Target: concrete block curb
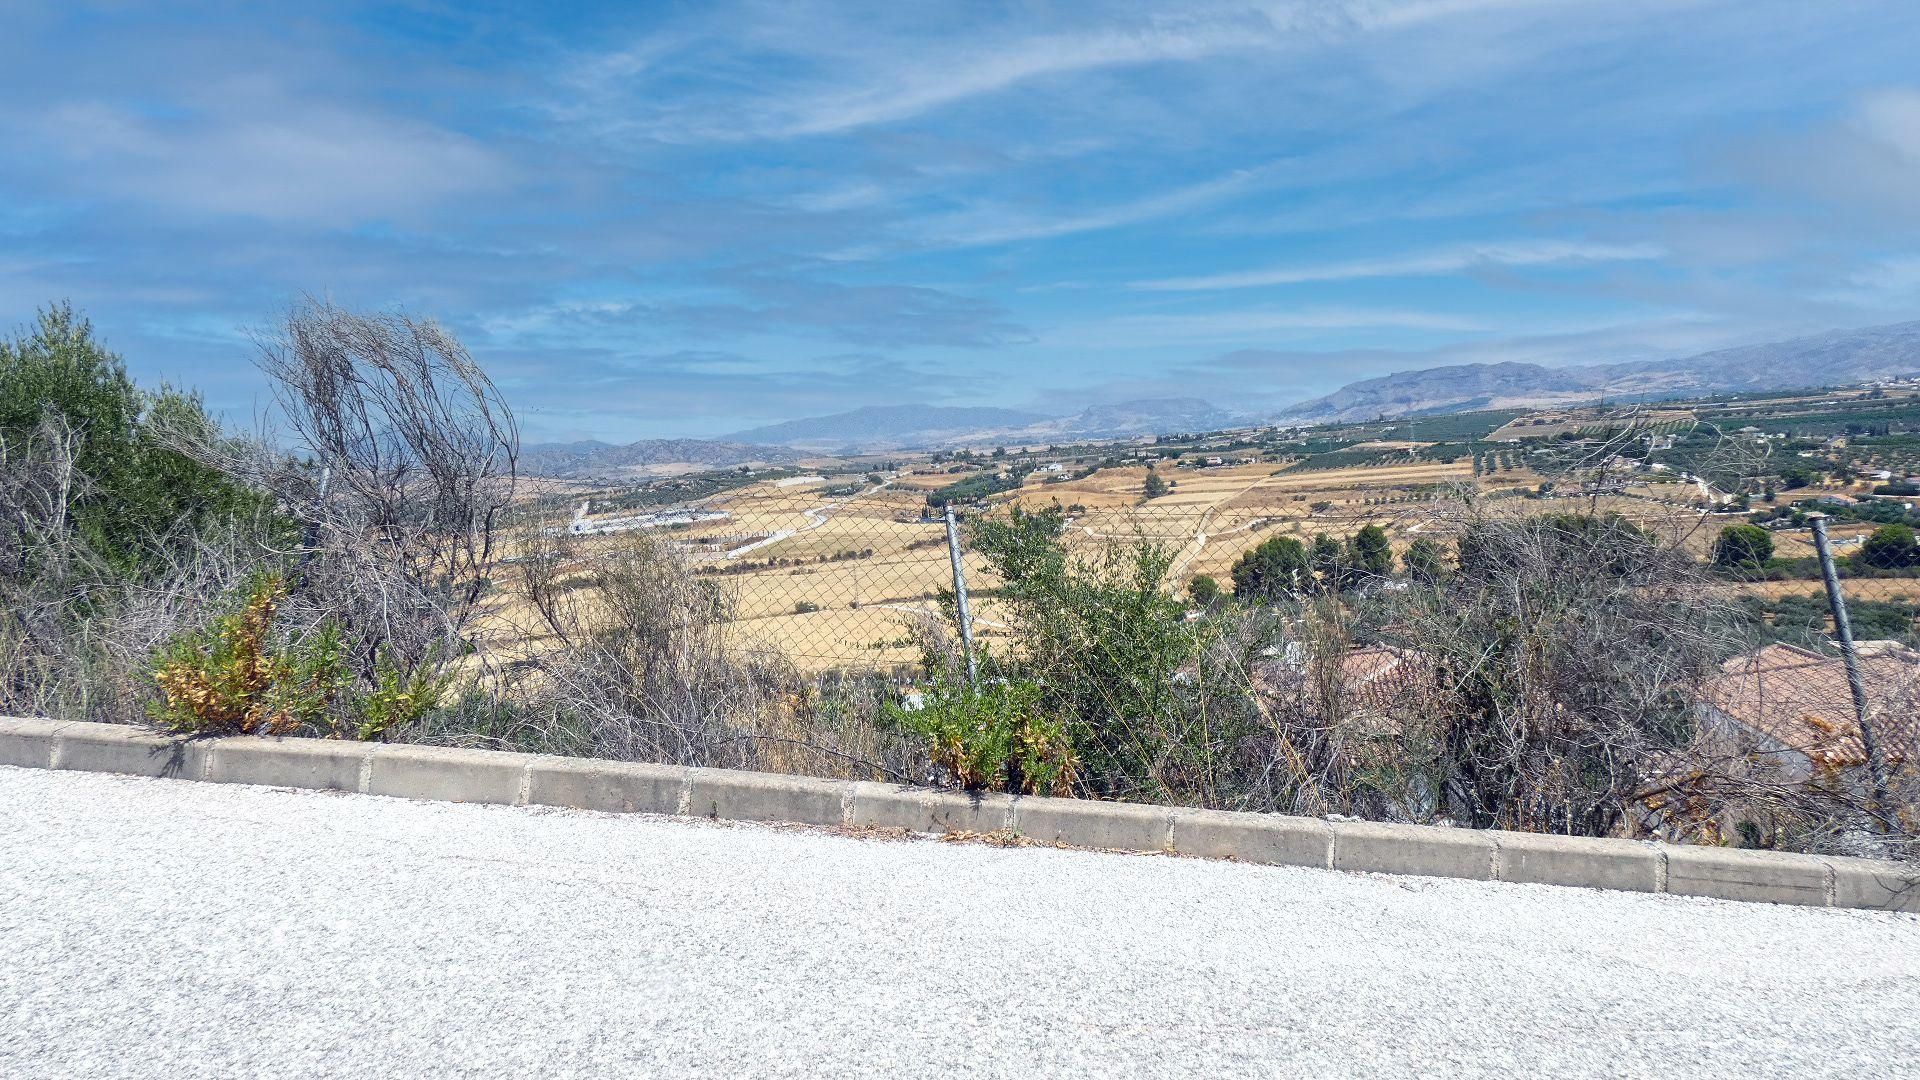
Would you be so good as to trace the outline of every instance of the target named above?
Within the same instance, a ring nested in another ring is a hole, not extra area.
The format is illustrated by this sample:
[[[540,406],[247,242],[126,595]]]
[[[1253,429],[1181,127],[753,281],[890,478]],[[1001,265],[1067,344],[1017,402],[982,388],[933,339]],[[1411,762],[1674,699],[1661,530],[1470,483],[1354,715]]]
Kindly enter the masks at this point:
[[[483,750],[400,744],[378,745],[370,757],[365,782],[361,789],[364,793],[439,801],[514,805],[526,802],[526,772],[534,756]]]
[[[1828,905],[1833,894],[1833,867],[1825,860],[1784,853],[1675,845],[1666,847],[1667,869],[1666,891],[1674,894],[1816,906]]]
[[[215,782],[358,792],[364,790],[364,772],[374,748],[371,744],[282,737],[239,736],[201,741],[211,751],[205,779]]]
[[[1038,797],[1023,797],[1013,801],[1014,832],[1043,842],[1102,849],[1140,851],[1173,851],[1172,822],[1176,811],[1169,807]]]
[[[846,806],[852,783],[791,775],[699,768],[690,769],[687,813],[695,817],[766,822],[778,821],[825,826],[846,825]]]
[[[1278,865],[1652,892],[1758,902],[1920,912],[1920,867],[1889,862],[1611,840],[1213,811],[1097,801],[949,792],[910,786],[738,771],[541,756],[459,748],[269,737],[183,738],[117,725],[0,717],[0,765],[93,771],[478,803],[520,804],[813,825],[897,828],[919,833],[1016,833],[1036,840],[1079,847],[1169,853]]]
[[[1628,891],[1661,892],[1665,878],[1665,854],[1659,845],[1635,841],[1568,837],[1555,835],[1506,832],[1489,833],[1497,849],[1499,881],[1554,884],[1578,881],[1589,887]]]
[[[1225,858],[1261,864],[1309,866],[1324,869],[1332,869],[1333,835],[1330,823],[1322,819],[1185,809],[1175,812],[1172,829],[1174,850],[1181,854],[1212,858]]]
[[[535,756],[527,767],[527,804],[620,813],[640,812],[670,815],[680,813],[691,769],[684,767]]]
[[[1858,908],[1920,912],[1920,868],[1867,859],[1829,858],[1828,862],[1834,874],[1830,904],[1835,907]]]
[[[1496,881],[1496,846],[1492,835],[1484,831],[1357,821],[1344,821],[1331,823],[1333,869]]]
[[[71,723],[63,726],[51,736],[50,767],[54,769],[118,773],[150,777],[205,778],[210,742],[158,734],[124,726]]]
[[[34,718],[8,718],[0,718],[0,765],[37,768],[50,768],[55,743],[53,738],[66,723]]]

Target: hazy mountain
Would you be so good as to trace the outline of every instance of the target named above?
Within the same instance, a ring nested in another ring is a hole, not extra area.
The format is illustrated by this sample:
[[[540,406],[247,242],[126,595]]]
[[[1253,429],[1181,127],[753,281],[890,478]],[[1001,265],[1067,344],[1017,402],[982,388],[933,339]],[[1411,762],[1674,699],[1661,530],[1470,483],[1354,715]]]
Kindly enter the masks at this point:
[[[781,445],[827,451],[870,451],[992,444],[1017,445],[1216,429],[1241,419],[1197,398],[1139,400],[1091,406],[1073,415],[1050,417],[1038,413],[998,408],[913,405],[871,406],[829,416],[801,419],[740,432],[728,437],[738,442]]]
[[[1331,394],[1287,408],[1279,416],[1289,422],[1306,423],[1493,408],[1553,405],[1598,398],[1645,399],[1693,394],[1757,391],[1852,383],[1920,373],[1920,321],[1851,330],[1838,330],[1789,340],[1731,348],[1667,360],[1559,367],[1520,363],[1454,365],[1399,373],[1352,383]]]
[[[1061,421],[1068,435],[1089,438],[1102,438],[1216,430],[1244,420],[1199,398],[1137,399],[1109,405],[1096,405]]]
[[[650,439],[619,445],[593,440],[563,443],[531,444],[522,447],[518,468],[528,475],[568,478],[587,478],[612,475],[641,468],[677,465],[693,465],[717,468],[750,463],[776,464],[793,460],[800,455],[786,448],[699,439]]]
[[[726,437],[734,442],[828,450],[871,450],[935,446],[964,441],[971,435],[1018,429],[1048,419],[1040,414],[1003,408],[908,405],[868,406],[832,415],[793,420],[734,433]]]

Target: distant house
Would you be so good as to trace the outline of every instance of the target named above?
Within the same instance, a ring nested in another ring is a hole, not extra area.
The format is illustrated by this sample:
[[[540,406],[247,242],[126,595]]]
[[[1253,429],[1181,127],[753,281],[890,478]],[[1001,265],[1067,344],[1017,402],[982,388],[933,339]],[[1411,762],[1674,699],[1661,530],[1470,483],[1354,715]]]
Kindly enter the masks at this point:
[[[1868,761],[1843,660],[1793,645],[1777,642],[1729,660],[1701,692],[1700,709],[1703,719],[1785,767],[1787,774],[1799,780],[1850,772]],[[1895,641],[1859,642],[1869,713],[1880,748],[1890,767],[1920,757],[1920,723],[1915,716],[1915,705],[1920,702],[1920,653]]]
[[[1377,727],[1379,734],[1387,735],[1397,731],[1397,717],[1431,708],[1436,685],[1433,661],[1423,653],[1377,645],[1351,648],[1341,655],[1336,671],[1318,672],[1312,669],[1307,652],[1299,642],[1291,642],[1277,657],[1256,663],[1251,674],[1257,707],[1265,714],[1272,703],[1299,692],[1304,680],[1326,678],[1333,684],[1325,688],[1337,696],[1343,716]]]

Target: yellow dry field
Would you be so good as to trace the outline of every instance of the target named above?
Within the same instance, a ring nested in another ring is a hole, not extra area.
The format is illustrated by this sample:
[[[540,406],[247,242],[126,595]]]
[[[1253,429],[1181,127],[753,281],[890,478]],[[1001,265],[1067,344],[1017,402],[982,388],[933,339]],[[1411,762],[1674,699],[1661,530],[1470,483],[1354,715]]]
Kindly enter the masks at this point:
[[[699,504],[702,510],[725,511],[727,518],[653,532],[682,546],[698,573],[727,592],[738,615],[728,632],[736,644],[776,647],[806,670],[912,664],[918,657],[911,631],[940,617],[934,597],[952,586],[944,523],[926,510],[925,491],[960,478],[944,474],[904,478],[850,497],[829,497],[819,490],[759,484],[723,493]],[[1343,539],[1368,523],[1382,526],[1399,552],[1422,533],[1441,534],[1449,508],[1434,493],[1455,484],[1479,488],[1484,512],[1528,515],[1555,510],[1616,512],[1707,557],[1720,528],[1734,517],[1699,513],[1697,488],[1680,484],[1639,485],[1603,498],[1540,502],[1501,495],[1504,489],[1534,486],[1541,478],[1524,470],[1473,478],[1469,460],[1311,471],[1270,463],[1209,469],[1159,469],[1176,487],[1162,498],[1143,503],[1144,466],[1105,469],[1082,479],[1050,484],[1035,476],[1024,488],[993,500],[992,514],[1012,505],[1072,507],[1066,540],[1080,554],[1092,556],[1111,543],[1143,539],[1163,544],[1174,554],[1173,583],[1179,588],[1201,573],[1227,583],[1233,562],[1268,536],[1289,535],[1307,542],[1321,532]],[[509,583],[490,599],[488,638],[513,651],[541,648],[531,611]],[[967,556],[967,572],[978,633],[988,648],[1004,648],[1006,629],[989,592],[994,584],[977,554]],[[1875,579],[1848,583],[1864,598],[1920,597],[1920,581]],[[1819,582],[1760,583],[1742,588],[1769,594],[1817,593]],[[1778,554],[1791,558],[1812,553],[1803,536],[1784,531],[1775,536]],[[1836,524],[1832,533],[1843,556],[1869,527]]]
[[[1086,508],[1070,525],[1067,539],[1087,551],[1105,542],[1146,539],[1174,550],[1173,580],[1180,585],[1202,573],[1223,581],[1239,556],[1271,535],[1293,535],[1305,540],[1321,532],[1343,539],[1366,524],[1380,524],[1401,549],[1432,520],[1432,504],[1424,492],[1436,485],[1473,483],[1471,463],[1463,460],[1448,464],[1433,462],[1312,471],[1267,464],[1197,469],[1160,469],[1162,477],[1176,483],[1168,495],[1143,503],[1144,467],[1113,468],[1070,483],[1030,485],[1022,489],[1015,500],[1031,509],[1058,504]],[[1505,474],[1499,482],[1513,485],[1520,474]]]
[[[1518,417],[1486,436],[1484,442],[1514,442],[1529,438],[1553,438],[1585,428],[1603,426],[1610,422],[1617,424],[1631,422],[1638,428],[1687,423],[1695,419],[1694,412],[1686,409],[1641,411],[1630,418],[1617,416],[1609,417],[1591,413],[1573,413],[1562,416],[1545,416],[1533,415]]]

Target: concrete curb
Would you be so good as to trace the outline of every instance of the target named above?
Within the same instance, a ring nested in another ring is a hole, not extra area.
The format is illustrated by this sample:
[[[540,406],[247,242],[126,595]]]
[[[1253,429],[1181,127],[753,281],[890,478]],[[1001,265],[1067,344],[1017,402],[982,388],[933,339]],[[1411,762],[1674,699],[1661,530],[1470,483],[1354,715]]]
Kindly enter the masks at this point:
[[[954,793],[906,786],[727,770],[627,763],[443,747],[246,736],[187,739],[124,726],[0,717],[0,764],[362,793],[443,801],[547,806],[840,827],[898,828],[921,833],[1010,833],[1072,847],[1172,853],[1276,865],[1623,890],[1813,906],[1920,912],[1920,870],[1881,861],[1586,838],[1317,819],[1066,799]]]

